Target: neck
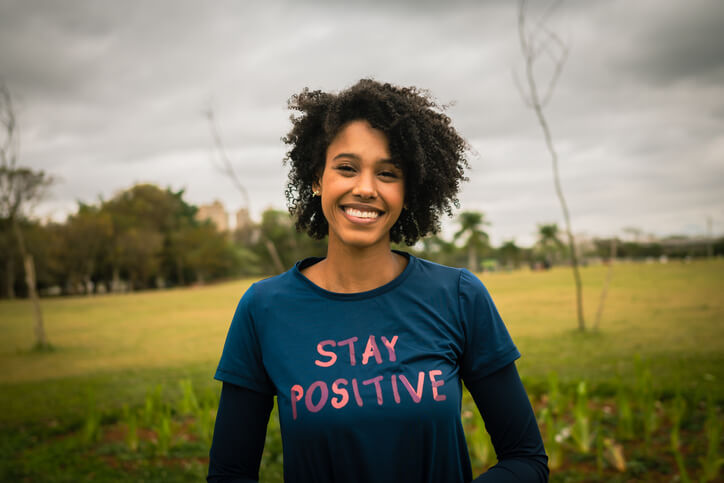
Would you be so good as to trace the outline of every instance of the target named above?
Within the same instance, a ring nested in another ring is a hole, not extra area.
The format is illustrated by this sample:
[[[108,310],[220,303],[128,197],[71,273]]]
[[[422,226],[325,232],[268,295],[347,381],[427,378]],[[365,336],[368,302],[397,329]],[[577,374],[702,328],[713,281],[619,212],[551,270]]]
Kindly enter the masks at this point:
[[[372,290],[393,280],[403,271],[406,265],[405,258],[392,252],[388,244],[377,247],[369,247],[362,249],[346,246],[337,246],[329,244],[327,256],[319,268],[323,271],[324,288],[332,292],[345,293],[352,293]]]

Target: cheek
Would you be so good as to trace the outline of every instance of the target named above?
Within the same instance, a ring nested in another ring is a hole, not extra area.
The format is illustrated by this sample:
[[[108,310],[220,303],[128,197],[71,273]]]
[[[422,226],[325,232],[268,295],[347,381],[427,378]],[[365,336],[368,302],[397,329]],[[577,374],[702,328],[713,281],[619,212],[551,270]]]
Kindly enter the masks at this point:
[[[323,186],[322,191],[320,203],[321,203],[321,210],[324,217],[328,222],[334,217],[337,207],[338,197],[334,194],[332,189],[327,189],[326,192]]]
[[[395,192],[394,196],[396,208],[400,211],[401,211],[403,207],[405,202],[404,189],[400,188]]]
[[[326,200],[323,196],[321,203],[322,214],[324,215],[325,219],[329,220],[331,214],[330,210],[333,208],[329,205],[329,202],[328,197]]]

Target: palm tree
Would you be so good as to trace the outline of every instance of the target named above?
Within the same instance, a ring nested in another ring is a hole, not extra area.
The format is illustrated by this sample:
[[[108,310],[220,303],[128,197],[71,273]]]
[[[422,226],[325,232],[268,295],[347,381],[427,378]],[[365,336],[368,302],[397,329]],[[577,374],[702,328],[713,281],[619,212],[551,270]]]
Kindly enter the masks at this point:
[[[499,249],[499,252],[506,265],[512,265],[513,268],[518,268],[520,260],[521,248],[516,245],[515,240],[508,240],[503,243]]]
[[[422,249],[420,253],[421,257],[446,265],[454,264],[454,260],[457,248],[453,241],[447,241],[436,234],[435,234],[422,238]]]
[[[489,244],[489,236],[481,227],[491,224],[486,221],[483,213],[475,211],[463,211],[458,217],[458,221],[461,227],[459,231],[454,234],[455,241],[466,235],[466,240],[464,245],[467,249],[468,253],[468,269],[473,272],[479,271],[478,256],[478,250],[484,250]]]
[[[548,264],[551,265],[555,262],[557,257],[556,255],[564,250],[564,245],[559,236],[559,230],[557,224],[554,223],[550,224],[538,224],[538,240],[537,244],[541,252],[543,253]]]

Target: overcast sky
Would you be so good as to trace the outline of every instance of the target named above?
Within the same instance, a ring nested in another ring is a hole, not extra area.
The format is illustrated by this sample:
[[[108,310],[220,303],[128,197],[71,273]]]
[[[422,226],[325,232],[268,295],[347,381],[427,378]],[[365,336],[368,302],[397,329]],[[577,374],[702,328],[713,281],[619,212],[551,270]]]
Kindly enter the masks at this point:
[[[304,87],[339,91],[363,77],[429,89],[442,104],[454,103],[448,112],[455,125],[476,151],[461,196],[462,209],[484,211],[494,243],[513,238],[520,244],[531,244],[538,223],[563,221],[553,187],[550,160],[533,112],[525,107],[513,81],[513,71],[522,72],[514,1],[394,1],[320,2],[56,1],[0,0],[0,77],[14,96],[21,132],[21,164],[46,171],[58,179],[45,201],[34,209],[35,215],[61,220],[81,202],[94,202],[143,181],[186,191],[186,199],[196,205],[220,199],[231,212],[242,206],[242,198],[214,166],[212,141],[204,111],[214,108],[225,145],[249,194],[254,217],[270,205],[284,210],[283,136],[289,128],[286,100]],[[612,0],[562,3],[548,21],[569,45],[569,57],[546,113],[560,154],[560,172],[575,232],[593,236],[620,234],[623,227],[635,226],[647,233],[705,235],[709,216],[715,233],[724,233],[724,5],[721,0],[643,0],[634,2]]]

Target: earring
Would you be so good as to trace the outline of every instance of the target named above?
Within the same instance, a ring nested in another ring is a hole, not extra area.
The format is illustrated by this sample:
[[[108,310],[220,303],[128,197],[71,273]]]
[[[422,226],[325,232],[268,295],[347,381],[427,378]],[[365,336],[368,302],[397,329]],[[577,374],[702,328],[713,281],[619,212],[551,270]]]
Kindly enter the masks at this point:
[[[312,194],[313,197],[317,197],[321,194],[319,190],[314,190]]]

